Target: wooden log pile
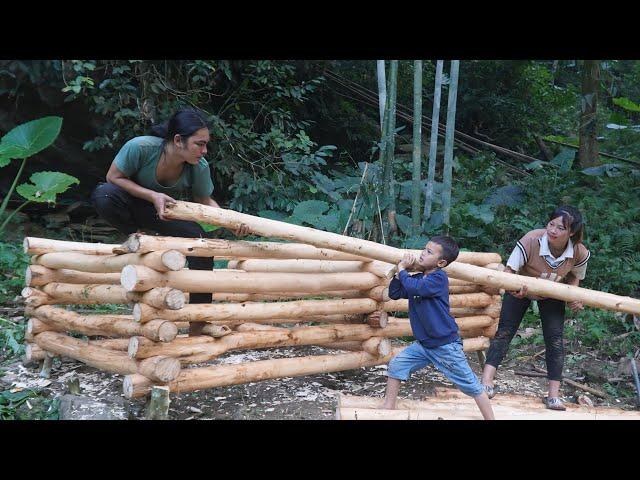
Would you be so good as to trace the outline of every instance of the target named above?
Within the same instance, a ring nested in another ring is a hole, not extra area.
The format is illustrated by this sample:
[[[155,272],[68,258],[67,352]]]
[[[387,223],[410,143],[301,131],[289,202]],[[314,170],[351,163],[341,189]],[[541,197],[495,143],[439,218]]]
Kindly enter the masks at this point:
[[[165,385],[171,392],[188,391],[289,376],[329,372],[387,363],[401,348],[392,346],[391,339],[411,336],[407,300],[392,301],[388,296],[388,287],[396,265],[366,257],[300,243],[258,242],[176,238],[134,234],[122,245],[93,244],[28,237],[24,242],[25,252],[32,255],[23,292],[28,317],[26,361],[43,361],[53,356],[67,356],[106,371],[124,375],[124,393],[129,399],[150,394],[154,386]],[[500,310],[499,292],[469,281],[450,279],[450,303],[467,352],[485,350],[495,332]],[[323,346],[331,354],[259,361],[235,365],[215,364],[184,369],[185,365],[210,363],[230,351],[307,345]],[[132,307],[131,314],[79,314],[66,306],[81,304],[126,304]],[[210,256],[229,260],[226,268],[201,271],[187,269],[186,256]],[[459,260],[484,266],[501,262],[497,254],[463,252]],[[213,304],[188,304],[189,293],[213,292]],[[203,325],[200,335],[189,336],[185,334],[191,323]],[[75,338],[72,334],[83,334],[87,339]]]

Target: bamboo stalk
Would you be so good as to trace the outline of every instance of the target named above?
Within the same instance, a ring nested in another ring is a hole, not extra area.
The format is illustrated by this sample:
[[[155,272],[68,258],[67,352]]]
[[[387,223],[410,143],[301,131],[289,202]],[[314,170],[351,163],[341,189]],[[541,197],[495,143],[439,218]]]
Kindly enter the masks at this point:
[[[62,252],[79,252],[92,255],[113,255],[113,248],[119,248],[121,245],[114,244],[92,243],[66,241],[35,237],[25,237],[23,244],[24,252],[30,255],[38,255],[47,253]]]
[[[250,321],[276,318],[285,319],[322,315],[339,314],[359,314],[370,313],[378,309],[378,303],[370,299],[342,299],[338,300],[308,300],[285,302],[263,303],[215,304],[189,304],[178,310],[159,310],[144,304],[135,304],[133,310],[133,317],[135,321],[145,322],[156,318],[175,321],[204,322],[231,320],[235,323],[242,321]]]
[[[112,350],[89,345],[81,340],[56,332],[43,332],[35,336],[36,343],[44,350],[80,361],[96,368],[113,373],[125,375],[135,373],[140,375],[152,382],[166,382],[176,379],[180,371],[180,362],[172,358],[149,358],[140,362],[131,359],[125,354]]]
[[[156,251],[143,254],[132,253],[121,255],[94,255],[71,252],[64,252],[48,253],[32,257],[32,263],[54,269],[71,269],[85,272],[104,273],[120,272],[128,264],[143,265],[158,271],[182,270],[186,265],[186,256],[181,252],[174,250]]]
[[[249,293],[264,293],[294,291],[304,291],[312,293],[321,293],[329,290],[352,289],[359,290],[370,289],[377,285],[380,281],[379,277],[367,272],[355,273],[325,274],[313,274],[295,273],[291,274],[277,273],[245,272],[218,270],[212,271],[203,271],[193,270],[161,273],[140,265],[129,265],[122,269],[121,280],[122,286],[128,291],[145,291],[155,287],[169,286],[193,293],[204,293],[224,290],[228,292]]]

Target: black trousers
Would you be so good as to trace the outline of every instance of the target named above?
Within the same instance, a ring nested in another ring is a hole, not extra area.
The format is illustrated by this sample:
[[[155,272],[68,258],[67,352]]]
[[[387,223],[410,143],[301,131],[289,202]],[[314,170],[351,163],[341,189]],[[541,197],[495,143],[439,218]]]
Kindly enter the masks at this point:
[[[540,313],[546,350],[545,353],[548,376],[549,380],[561,381],[564,359],[564,351],[563,336],[565,312],[565,302],[553,299],[537,300]],[[506,292],[503,297],[502,309],[496,334],[492,340],[487,355],[486,363],[497,368],[505,357],[510,343],[516,333],[531,302],[528,298],[519,299]]]
[[[121,232],[128,235],[134,233],[140,229],[144,231],[150,230],[164,236],[173,236],[191,238],[207,237],[206,232],[195,222],[179,220],[162,220],[158,218],[155,208],[152,203],[133,196],[121,188],[111,183],[100,183],[90,196],[94,207],[100,216]],[[214,257],[187,257],[189,268],[196,270],[212,270]],[[212,303],[211,293],[191,293],[189,303]]]

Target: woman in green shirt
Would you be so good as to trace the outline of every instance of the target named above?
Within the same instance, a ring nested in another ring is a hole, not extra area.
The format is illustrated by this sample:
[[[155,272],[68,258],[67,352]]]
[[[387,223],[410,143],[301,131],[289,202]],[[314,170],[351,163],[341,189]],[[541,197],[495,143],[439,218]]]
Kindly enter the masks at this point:
[[[195,238],[207,236],[202,227],[195,222],[178,220],[166,220],[164,216],[165,206],[175,202],[175,197],[189,197],[195,202],[219,208],[218,203],[210,197],[214,189],[208,162],[204,159],[210,135],[206,120],[202,114],[195,110],[180,110],[167,121],[152,128],[152,135],[136,137],[126,142],[114,159],[106,176],[107,182],[98,185],[92,195],[92,202],[99,215],[124,234],[150,230],[162,235]],[[189,268],[199,270],[211,270],[213,266],[213,257],[188,257]],[[190,295],[190,303],[211,303],[211,293],[195,293]],[[190,334],[199,334],[204,324],[191,323]],[[250,232],[244,225],[235,234],[242,237]]]

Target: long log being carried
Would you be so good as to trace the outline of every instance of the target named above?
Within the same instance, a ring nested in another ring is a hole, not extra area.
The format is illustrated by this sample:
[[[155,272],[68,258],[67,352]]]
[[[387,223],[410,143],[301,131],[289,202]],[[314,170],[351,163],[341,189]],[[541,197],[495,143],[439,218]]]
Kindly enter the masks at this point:
[[[189,202],[178,201],[167,208],[166,213],[167,218],[196,221],[200,221],[237,230],[243,223],[258,235],[308,243],[320,248],[328,248],[391,263],[399,263],[405,254],[403,250],[369,241],[317,230],[310,228],[253,216],[225,209],[211,207]],[[459,262],[454,262],[443,269],[452,277],[508,290],[519,290],[526,285],[530,294],[567,301],[580,301],[589,306],[636,314],[640,314],[640,300],[545,280],[502,272]]]

